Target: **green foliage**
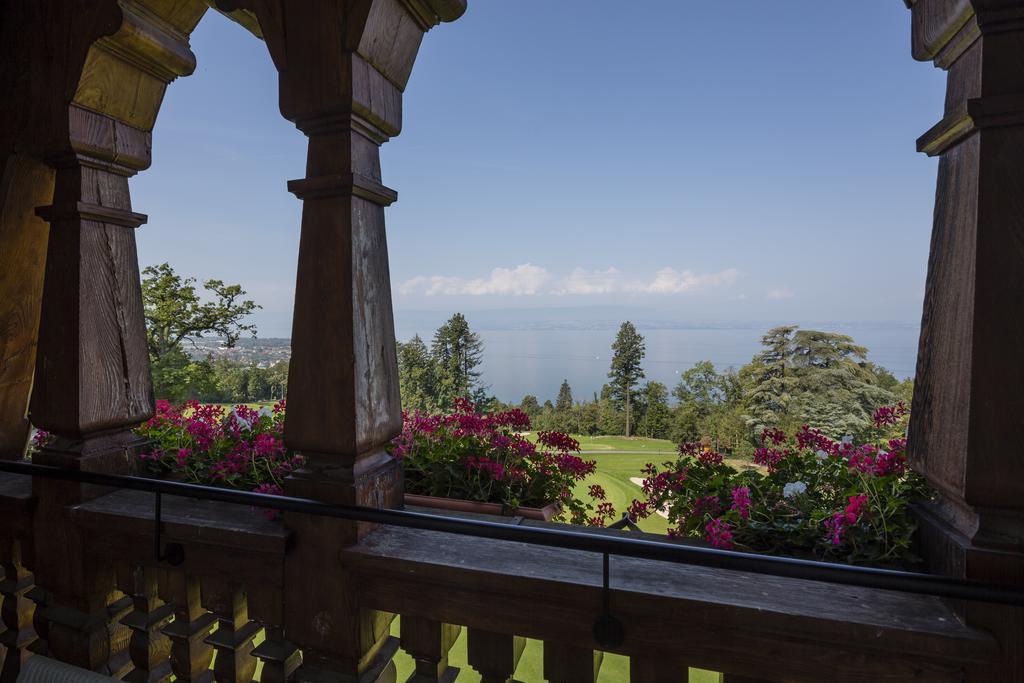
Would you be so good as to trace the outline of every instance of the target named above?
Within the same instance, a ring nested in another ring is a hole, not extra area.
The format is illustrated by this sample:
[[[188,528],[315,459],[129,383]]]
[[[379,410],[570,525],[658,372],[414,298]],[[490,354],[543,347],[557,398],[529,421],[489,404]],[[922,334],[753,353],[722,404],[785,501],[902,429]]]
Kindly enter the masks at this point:
[[[481,361],[483,345],[478,335],[471,330],[465,316],[457,312],[436,331],[429,349],[418,334],[407,342],[397,342],[399,380],[403,409],[412,411],[431,412],[450,410],[458,399],[466,398],[483,407],[491,405],[495,400],[486,394],[486,388],[480,384],[478,367]]]
[[[644,386],[640,395],[640,407],[637,432],[642,435],[651,438],[667,438],[669,434],[671,425],[671,412],[668,402],[668,389],[664,384],[654,381],[649,381]]]
[[[483,346],[478,335],[472,332],[464,315],[460,313],[456,313],[436,331],[432,342],[431,353],[435,367],[435,393],[438,406],[445,411],[451,409],[459,398],[479,398],[476,394],[480,388],[479,381],[480,373],[477,369],[481,361]]]
[[[645,377],[641,364],[646,352],[644,339],[629,320],[622,324],[612,345],[613,356],[608,376],[611,381],[611,397],[625,405],[625,416],[624,421],[625,435],[629,437],[631,430],[631,397],[638,382]]]
[[[695,444],[682,444],[678,460],[645,467],[644,490],[649,499],[632,507],[641,516],[664,509],[672,526],[668,534],[705,539],[717,547],[856,563],[904,567],[917,561],[911,544],[916,525],[909,507],[930,495],[921,477],[906,467],[905,439],[888,437],[890,433],[906,429],[894,419],[865,431],[872,436],[870,443],[835,442],[819,431],[803,428],[790,440],[780,430],[765,430],[763,446],[754,453],[757,466],[738,471],[727,464],[719,453]],[[900,404],[891,415],[898,419],[907,413]]]
[[[246,292],[238,285],[225,285],[221,280],[209,279],[202,285],[212,300],[203,303],[194,286],[196,279],[180,277],[167,262],[159,265],[146,267],[142,272],[142,295],[147,331],[147,342],[151,358],[157,358],[180,349],[184,341],[212,333],[225,338],[227,347],[232,347],[243,333],[251,333],[255,336],[256,326],[241,321],[260,307],[251,300],[242,300]]]
[[[437,409],[436,403],[438,394],[437,379],[437,371],[438,367],[422,339],[416,335],[406,343],[398,342],[397,348],[398,356],[399,382],[403,408],[407,410],[429,412]]]
[[[250,300],[243,300],[245,293],[239,285],[225,285],[221,280],[206,280],[203,285],[209,300],[204,302],[196,291],[194,278],[181,278],[167,262],[143,269],[142,295],[155,397],[179,403],[188,400],[198,400],[206,402],[243,402],[267,400],[284,397],[287,379],[287,363],[280,363],[268,369],[225,361],[195,360],[188,356],[183,347],[185,342],[211,334],[223,336],[228,347],[232,347],[243,333],[255,334],[256,326],[242,322],[245,317],[260,307]]]
[[[886,385],[895,388],[898,384],[891,374],[866,361],[867,349],[854,343],[851,337],[842,334],[812,330],[799,330],[795,325],[771,329],[761,340],[765,347],[741,373],[749,383],[744,386],[744,403],[746,420],[752,434],[769,427],[777,427],[790,431],[805,423],[835,438],[860,434],[870,426],[874,407],[894,402],[897,397]]]

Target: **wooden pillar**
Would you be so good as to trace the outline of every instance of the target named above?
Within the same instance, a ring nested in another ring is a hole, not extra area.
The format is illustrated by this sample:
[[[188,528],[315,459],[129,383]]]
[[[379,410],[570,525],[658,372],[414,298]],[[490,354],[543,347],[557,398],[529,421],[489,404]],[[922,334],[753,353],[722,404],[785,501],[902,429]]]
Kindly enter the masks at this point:
[[[0,633],[0,644],[4,648],[2,669],[0,667],[0,683],[12,683],[18,678],[22,662],[33,653],[28,648],[38,639],[32,624],[35,605],[25,596],[33,588],[33,576],[23,564],[22,551],[24,541],[11,539],[4,542],[0,551],[2,558],[3,578],[0,582],[0,597],[3,601],[0,610],[3,629]]]
[[[253,654],[254,640],[262,627],[256,622],[249,619],[247,599],[245,588],[227,581],[210,579],[202,581],[203,594],[208,606],[218,619],[218,629],[205,639],[217,651],[214,663],[214,678],[219,683],[248,683],[253,680],[257,662]]]
[[[167,83],[196,66],[186,38],[206,8],[193,4],[167,1],[99,0],[87,4],[50,0],[40,2],[17,2],[18,29],[30,59],[14,66],[17,81],[26,83],[17,93],[27,117],[19,122],[14,150],[45,162],[52,172],[52,195],[35,210],[49,225],[30,412],[32,423],[56,435],[52,443],[34,456],[37,463],[60,467],[122,474],[131,472],[139,443],[130,430],[152,414],[153,405],[134,232],[146,218],[133,211],[127,179],[150,164],[151,130]],[[34,574],[47,593],[39,618],[44,621],[49,654],[72,664],[119,676],[129,665],[127,649],[129,631],[118,621],[132,606],[118,590],[108,558],[88,556],[65,508],[105,493],[101,488],[40,479],[34,487],[38,502],[34,520]]]
[[[172,671],[177,680],[193,683],[208,683],[214,678],[210,667],[213,657],[213,647],[205,641],[216,624],[216,616],[202,606],[199,579],[181,570],[169,570],[167,577],[166,594],[174,606],[174,620],[163,629],[172,642],[170,656]]]
[[[939,500],[921,511],[921,541],[931,570],[958,577],[1023,585],[1024,579],[1024,451],[1020,446],[1020,418],[1024,411],[1024,355],[1019,351],[1024,334],[1024,31],[1020,3],[1014,0],[913,1],[913,56],[947,70],[947,92],[943,119],[918,140],[918,149],[939,159],[935,212],[910,432],[910,456],[914,467],[940,492]],[[970,680],[999,681],[1024,680],[1024,610],[978,603],[963,605],[968,622],[990,630],[1001,640],[1001,658],[990,668],[969,673]]]
[[[280,111],[308,137],[306,177],[288,182],[288,187],[303,203],[290,367],[285,442],[306,457],[306,466],[284,481],[287,494],[334,503],[378,507],[401,507],[403,491],[400,463],[386,452],[388,444],[400,431],[401,415],[384,216],[384,207],[396,200],[396,193],[382,184],[378,147],[401,130],[401,97],[424,33],[442,20],[453,20],[465,10],[465,0],[323,0],[319,2],[270,3],[257,0],[216,0],[221,11],[253,13],[280,75]],[[292,676],[297,680],[367,680],[394,675],[390,656],[397,644],[387,639],[392,616],[362,608],[356,587],[335,554],[322,551],[352,544],[373,530],[371,525],[285,513],[285,521],[297,540],[285,563],[284,638],[302,648],[303,664]]]
[[[594,683],[597,679],[603,659],[604,652],[590,649],[564,645],[545,640],[543,654],[543,669],[545,679],[550,683]]]
[[[656,651],[639,655],[630,656],[630,683],[684,683],[689,680],[689,669],[686,664]]]
[[[526,640],[522,637],[469,628],[467,636],[467,662],[481,675],[481,683],[512,683],[514,674],[526,645]]]
[[[450,682],[456,680],[459,673],[458,668],[448,666],[448,654],[461,632],[461,626],[443,623],[419,617],[402,616],[400,623],[401,647],[415,660],[415,670],[406,683]]]
[[[158,569],[138,567],[133,573],[132,579],[134,586],[132,593],[133,610],[121,622],[132,631],[129,647],[129,652],[135,669],[124,678],[131,683],[165,683],[170,680],[172,671],[170,662],[171,640],[162,630],[174,617],[174,606],[163,601],[158,594]]]

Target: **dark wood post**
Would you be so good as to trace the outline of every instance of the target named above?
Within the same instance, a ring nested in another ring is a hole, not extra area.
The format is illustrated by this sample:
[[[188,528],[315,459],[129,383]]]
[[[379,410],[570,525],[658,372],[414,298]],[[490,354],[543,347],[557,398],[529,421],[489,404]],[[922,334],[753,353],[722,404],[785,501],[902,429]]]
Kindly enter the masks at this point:
[[[4,539],[0,546],[0,554],[4,576],[0,582],[0,597],[2,601],[0,612],[3,628],[0,632],[0,644],[4,648],[2,669],[0,669],[0,683],[13,683],[20,673],[22,661],[32,654],[29,648],[38,638],[32,624],[35,606],[25,595],[33,588],[33,576],[24,566],[22,556],[24,541],[17,539]]]
[[[1020,423],[1024,410],[1024,355],[1019,351],[1024,334],[1024,14],[1017,0],[918,0],[912,3],[913,55],[948,71],[944,118],[917,141],[919,150],[939,158],[935,213],[910,430],[911,462],[941,494],[937,502],[922,509],[921,541],[931,570],[959,577],[1024,585],[1024,453],[1020,446]],[[968,621],[996,633],[1003,651],[993,668],[978,672],[976,681],[1024,680],[1024,609],[970,603],[963,608]]]
[[[303,201],[285,440],[306,458],[306,466],[285,480],[286,493],[335,503],[400,508],[403,494],[400,464],[385,451],[400,430],[401,414],[383,207],[396,200],[396,193],[382,184],[378,146],[401,131],[401,95],[424,33],[440,21],[456,19],[465,9],[465,0],[323,0],[319,2],[270,3],[259,0],[217,0],[218,9],[238,15],[244,11],[254,15],[280,75],[280,111],[308,137],[307,177],[289,182],[287,188]],[[394,671],[389,657],[398,643],[387,642],[392,615],[362,609],[356,587],[332,550],[348,546],[373,529],[370,525],[286,513],[285,522],[295,535],[295,547],[286,558],[284,638],[302,648],[303,664],[293,675],[298,680],[365,680]]]
[[[131,683],[165,683],[169,681],[172,673],[170,661],[172,642],[162,629],[170,622],[174,615],[174,606],[163,601],[158,594],[158,569],[137,567],[133,573],[132,580],[134,587],[132,591],[133,610],[121,622],[132,631],[129,650],[134,669],[125,679]]]
[[[403,616],[400,622],[400,634],[401,646],[415,661],[415,670],[406,683],[420,683],[439,682],[450,683],[456,680],[459,673],[458,668],[448,666],[448,654],[461,632],[461,626],[443,623],[419,617]]]
[[[563,645],[550,641],[544,641],[543,658],[543,670],[545,679],[550,683],[594,683],[597,679],[603,659],[604,652],[572,646]]]
[[[514,674],[526,645],[526,640],[522,637],[469,628],[467,636],[467,662],[481,675],[481,683],[512,683]]]
[[[16,88],[15,142],[7,149],[6,167],[20,174],[4,188],[27,188],[37,201],[50,190],[34,211],[49,224],[35,360],[30,409],[32,423],[56,435],[52,443],[34,457],[39,464],[94,471],[130,473],[138,441],[130,429],[152,414],[152,397],[134,232],[146,219],[132,208],[127,179],[150,164],[150,133],[166,84],[195,67],[186,37],[206,8],[184,7],[180,3],[101,0],[87,4],[51,1],[5,3],[5,24],[20,32],[11,38],[27,58],[3,64],[4,82],[13,73]],[[68,482],[38,480],[34,489],[39,503],[34,516],[34,557],[30,567],[45,590],[36,620],[45,622],[46,646],[52,656],[100,672],[121,675],[130,665],[126,649],[129,631],[117,622],[130,609],[131,601],[118,592],[112,567],[101,558],[87,557],[79,537],[65,515],[66,508],[100,494],[101,490]],[[3,233],[34,228],[21,199],[3,198]],[[35,320],[31,267],[17,265],[14,270],[27,276],[25,321]],[[21,253],[31,259],[40,243],[21,234]],[[28,352],[35,340],[25,338],[11,348]],[[11,156],[20,154],[34,162],[11,165]],[[18,383],[24,379],[20,361],[15,364]],[[0,349],[4,368],[12,350]],[[0,425],[10,425],[12,414],[3,414]],[[44,162],[50,171],[38,169],[35,162]]]
[[[174,606],[174,620],[163,629],[172,642],[170,656],[172,672],[178,680],[194,683],[209,683],[213,677],[210,667],[213,657],[213,647],[205,641],[216,624],[216,616],[204,608],[201,602],[200,580],[182,570],[168,571],[165,593]]]

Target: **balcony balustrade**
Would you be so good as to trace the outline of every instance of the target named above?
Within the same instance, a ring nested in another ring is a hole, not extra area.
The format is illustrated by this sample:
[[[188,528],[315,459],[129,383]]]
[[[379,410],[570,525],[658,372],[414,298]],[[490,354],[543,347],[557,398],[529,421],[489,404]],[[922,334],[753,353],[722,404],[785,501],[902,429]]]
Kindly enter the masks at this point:
[[[394,680],[399,647],[415,660],[414,681],[453,681],[448,651],[465,637],[468,665],[485,681],[513,681],[526,637],[543,641],[544,678],[553,682],[595,681],[607,653],[629,656],[631,681],[685,681],[689,666],[722,672],[723,681],[1024,680],[1024,610],[1018,604],[972,601],[629,557],[602,558],[592,552],[316,515],[292,508],[273,521],[255,507],[162,495],[158,521],[153,493],[73,480],[0,472],[1,681],[14,681],[28,659],[42,656],[129,681],[249,681],[385,681]],[[402,95],[425,32],[465,11],[465,0],[14,0],[0,6],[0,91],[10,104],[0,111],[0,460],[21,460],[31,423],[56,435],[32,463],[83,473],[131,474],[143,446],[131,430],[154,413],[134,235],[147,218],[132,208],[128,178],[150,166],[153,128],[167,85],[196,68],[188,36],[211,6],[263,39],[279,73],[280,109],[309,138],[306,177],[287,184],[303,204],[285,440],[307,463],[285,481],[285,494],[337,506],[394,509],[402,506],[402,473],[386,447],[401,427],[384,210],[398,195],[382,184],[379,146],[402,130]],[[1018,425],[1024,410],[1024,241],[1024,17],[1018,0],[911,0],[913,54],[949,72],[944,119],[919,141],[920,150],[940,157],[935,217],[909,444],[911,460],[941,495],[920,511],[920,547],[930,572],[1019,588],[1024,584],[1024,467]],[[549,529],[557,525],[512,519],[504,523]],[[603,538],[638,532],[594,529]]]

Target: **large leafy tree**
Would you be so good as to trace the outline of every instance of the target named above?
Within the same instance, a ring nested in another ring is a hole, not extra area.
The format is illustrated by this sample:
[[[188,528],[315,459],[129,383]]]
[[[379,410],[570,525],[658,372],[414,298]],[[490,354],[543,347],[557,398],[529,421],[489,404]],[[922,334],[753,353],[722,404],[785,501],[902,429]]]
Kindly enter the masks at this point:
[[[870,426],[873,409],[896,400],[896,393],[885,385],[898,386],[888,373],[880,373],[878,368],[867,361],[867,349],[855,343],[851,337],[837,333],[812,330],[801,330],[793,325],[770,330],[762,340],[765,350],[758,354],[744,370],[748,383],[745,400],[748,425],[756,432],[771,425],[791,430],[801,424],[807,424],[837,438],[847,434],[857,435]]]
[[[142,295],[147,334],[147,340],[156,397],[178,401],[195,398],[201,400],[221,400],[223,391],[214,368],[208,361],[193,361],[184,350],[184,344],[190,340],[212,334],[225,337],[227,347],[233,346],[243,333],[256,333],[255,326],[243,321],[260,306],[244,298],[245,292],[238,284],[226,285],[220,280],[206,280],[203,284],[205,298],[197,292],[194,278],[183,278],[167,263],[143,269]]]
[[[196,291],[195,278],[182,278],[167,262],[159,265],[146,267],[143,271],[142,294],[147,331],[147,342],[151,358],[158,358],[181,348],[185,341],[211,334],[223,337],[228,347],[233,347],[242,334],[251,333],[255,338],[256,326],[242,321],[260,307],[254,301],[243,298],[246,293],[239,284],[227,285],[221,280],[209,279],[203,283],[207,300],[203,300]]]
[[[644,339],[629,320],[622,324],[612,345],[613,356],[610,370],[608,374],[613,398],[624,405],[625,413],[625,436],[631,436],[631,398],[638,383],[645,375],[641,365],[646,352]]]

